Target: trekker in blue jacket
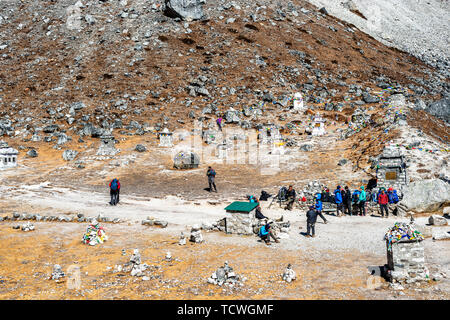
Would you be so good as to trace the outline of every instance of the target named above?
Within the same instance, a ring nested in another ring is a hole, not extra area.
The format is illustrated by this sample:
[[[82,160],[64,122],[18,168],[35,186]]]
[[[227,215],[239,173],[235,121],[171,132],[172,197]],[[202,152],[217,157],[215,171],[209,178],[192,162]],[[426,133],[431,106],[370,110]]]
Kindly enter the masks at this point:
[[[364,189],[364,186],[361,186],[361,191],[359,197],[359,215],[361,216],[365,216],[366,214],[365,201],[366,203],[366,193]]]
[[[336,216],[340,217],[341,216],[343,215],[343,201],[341,187],[339,186],[338,185],[335,191],[334,190],[335,202],[337,206]]]
[[[259,230],[258,236],[268,245],[271,245],[270,241],[270,237],[272,237],[275,242],[278,243],[279,243],[279,241],[273,234],[271,230],[271,225],[269,225],[273,222],[269,220],[267,224],[261,227]]]
[[[324,222],[326,225],[327,223],[327,221],[323,215],[322,212],[323,207],[321,199],[322,197],[321,193],[317,193],[315,197],[315,205],[314,207],[318,214]]]

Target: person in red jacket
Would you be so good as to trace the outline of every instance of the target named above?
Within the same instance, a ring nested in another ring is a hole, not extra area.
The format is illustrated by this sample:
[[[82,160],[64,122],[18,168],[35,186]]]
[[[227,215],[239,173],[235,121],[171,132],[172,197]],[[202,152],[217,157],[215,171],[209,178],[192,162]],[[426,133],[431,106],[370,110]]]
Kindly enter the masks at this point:
[[[384,210],[386,213],[386,218],[388,218],[388,204],[389,202],[388,195],[386,194],[384,189],[382,189],[381,192],[378,197],[378,204],[379,202],[382,218],[384,217]]]
[[[116,178],[115,178],[109,183],[111,200],[110,203],[112,205],[117,205],[117,204],[119,201],[120,187],[120,183],[118,179]]]

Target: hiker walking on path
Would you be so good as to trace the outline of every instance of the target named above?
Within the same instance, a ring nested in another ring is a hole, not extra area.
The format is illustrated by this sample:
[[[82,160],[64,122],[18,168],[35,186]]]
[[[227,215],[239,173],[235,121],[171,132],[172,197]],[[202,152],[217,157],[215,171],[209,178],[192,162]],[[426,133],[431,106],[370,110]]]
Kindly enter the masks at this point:
[[[290,185],[287,192],[287,197],[288,203],[285,209],[292,210],[294,202],[295,202],[296,194],[295,190],[294,190],[292,185]]]
[[[325,218],[322,213],[322,209],[323,207],[321,199],[322,196],[321,193],[317,193],[315,197],[315,205],[314,207],[317,212],[318,216],[320,216],[323,220],[326,225],[328,222]]]
[[[214,190],[217,194],[217,189],[215,183],[215,178],[216,174],[215,170],[210,167],[212,166],[209,166],[206,174],[208,178],[209,188],[209,192],[212,192],[212,187],[214,187]]]
[[[258,236],[268,245],[271,245],[270,241],[270,237],[277,243],[279,243],[279,241],[273,234],[271,229],[271,225],[272,221],[270,220],[269,220],[266,225],[262,226],[259,230]]]
[[[216,121],[217,124],[220,131],[222,131],[222,123],[223,119],[220,115],[219,117]]]
[[[116,178],[114,178],[109,184],[110,190],[110,194],[111,198],[110,203],[112,205],[117,205],[118,201],[119,203],[120,184],[119,180]]]
[[[382,218],[384,218],[384,212],[386,212],[386,217],[387,219],[389,214],[388,209],[388,207],[389,199],[387,194],[386,194],[384,189],[382,189],[380,194],[378,196],[378,202],[380,206],[380,209]]]
[[[338,185],[335,191],[334,190],[335,202],[337,206],[336,216],[340,217],[341,216],[343,215],[343,201],[341,187],[339,186]]]
[[[366,214],[366,210],[365,206],[366,200],[366,193],[364,189],[364,186],[361,186],[360,189],[361,189],[359,197],[359,215],[361,216],[365,216]]]
[[[352,211],[351,207],[352,197],[351,192],[348,186],[345,186],[345,189],[343,193],[343,200],[344,210],[344,214],[349,214],[350,216],[352,215]]]
[[[317,220],[318,212],[315,208],[314,206],[310,206],[308,211],[307,212],[306,217],[307,215],[307,233],[306,237],[315,237],[315,224]]]

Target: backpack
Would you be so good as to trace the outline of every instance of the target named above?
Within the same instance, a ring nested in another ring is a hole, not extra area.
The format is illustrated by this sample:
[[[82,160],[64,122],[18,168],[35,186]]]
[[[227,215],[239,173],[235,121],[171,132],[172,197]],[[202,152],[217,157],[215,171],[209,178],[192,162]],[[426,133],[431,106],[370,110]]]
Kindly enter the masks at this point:
[[[118,188],[118,181],[117,179],[113,179],[111,183],[111,190],[117,190]]]
[[[285,199],[286,199],[287,192],[287,188],[286,187],[282,187],[279,192],[278,196],[280,200]]]
[[[211,169],[209,172],[210,176],[211,176],[215,177],[216,173],[214,169]]]
[[[263,201],[268,201],[266,200],[272,196],[265,191],[263,189],[261,192],[260,200]]]
[[[250,202],[252,203],[256,202],[256,197],[252,195],[248,195],[247,197]]]
[[[399,202],[399,198],[397,194],[397,191],[395,190],[393,190],[392,199],[393,197],[393,203],[395,203]]]
[[[359,201],[359,193],[353,193],[352,197],[352,201],[355,203]]]

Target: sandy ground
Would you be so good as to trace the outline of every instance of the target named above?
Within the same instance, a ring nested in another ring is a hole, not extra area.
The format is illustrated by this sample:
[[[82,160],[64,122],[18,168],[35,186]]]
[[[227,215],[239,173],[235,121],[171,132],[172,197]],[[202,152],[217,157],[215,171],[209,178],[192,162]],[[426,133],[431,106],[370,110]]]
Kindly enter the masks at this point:
[[[30,186],[26,188],[2,189],[1,206],[15,207],[18,212],[38,212],[42,214],[83,213],[87,216],[103,215],[122,218],[126,221],[118,224],[103,223],[111,239],[104,244],[94,247],[84,246],[80,240],[86,225],[78,223],[35,222],[36,231],[26,233],[10,228],[19,222],[10,221],[0,222],[1,240],[0,280],[3,284],[0,295],[4,299],[209,299],[213,298],[276,299],[397,299],[449,299],[449,279],[406,289],[401,297],[381,279],[381,287],[376,290],[367,288],[369,267],[383,266],[386,262],[385,244],[382,238],[386,230],[399,218],[382,219],[374,216],[340,218],[328,215],[329,224],[317,223],[317,238],[309,239],[304,237],[306,216],[299,208],[290,213],[275,206],[268,209],[269,202],[263,203],[263,212],[271,218],[278,218],[282,215],[292,224],[288,237],[281,239],[281,243],[267,247],[254,236],[227,235],[220,232],[204,232],[205,244],[177,245],[180,232],[189,233],[189,225],[216,221],[224,216],[225,201],[212,206],[205,201],[190,202],[174,197],[158,199],[124,196],[117,207],[107,206],[108,196],[100,193],[41,186]],[[425,239],[426,258],[432,273],[438,270],[450,274],[450,242]],[[113,273],[114,265],[126,263],[134,248],[139,248],[145,262],[152,266],[152,280],[144,282],[129,275]],[[205,279],[227,260],[237,273],[248,278],[241,288],[224,289],[207,284]],[[70,290],[63,284],[48,280],[54,263],[61,264],[64,270],[74,264],[82,268],[82,287],[78,290]],[[281,274],[288,263],[293,264],[299,278],[293,285],[280,282]],[[139,225],[141,220],[148,216],[163,219],[170,223],[166,229]],[[168,250],[176,260],[170,263],[162,260]],[[418,222],[424,224],[427,218],[423,216]],[[126,256],[121,256],[121,249],[126,249]]]

